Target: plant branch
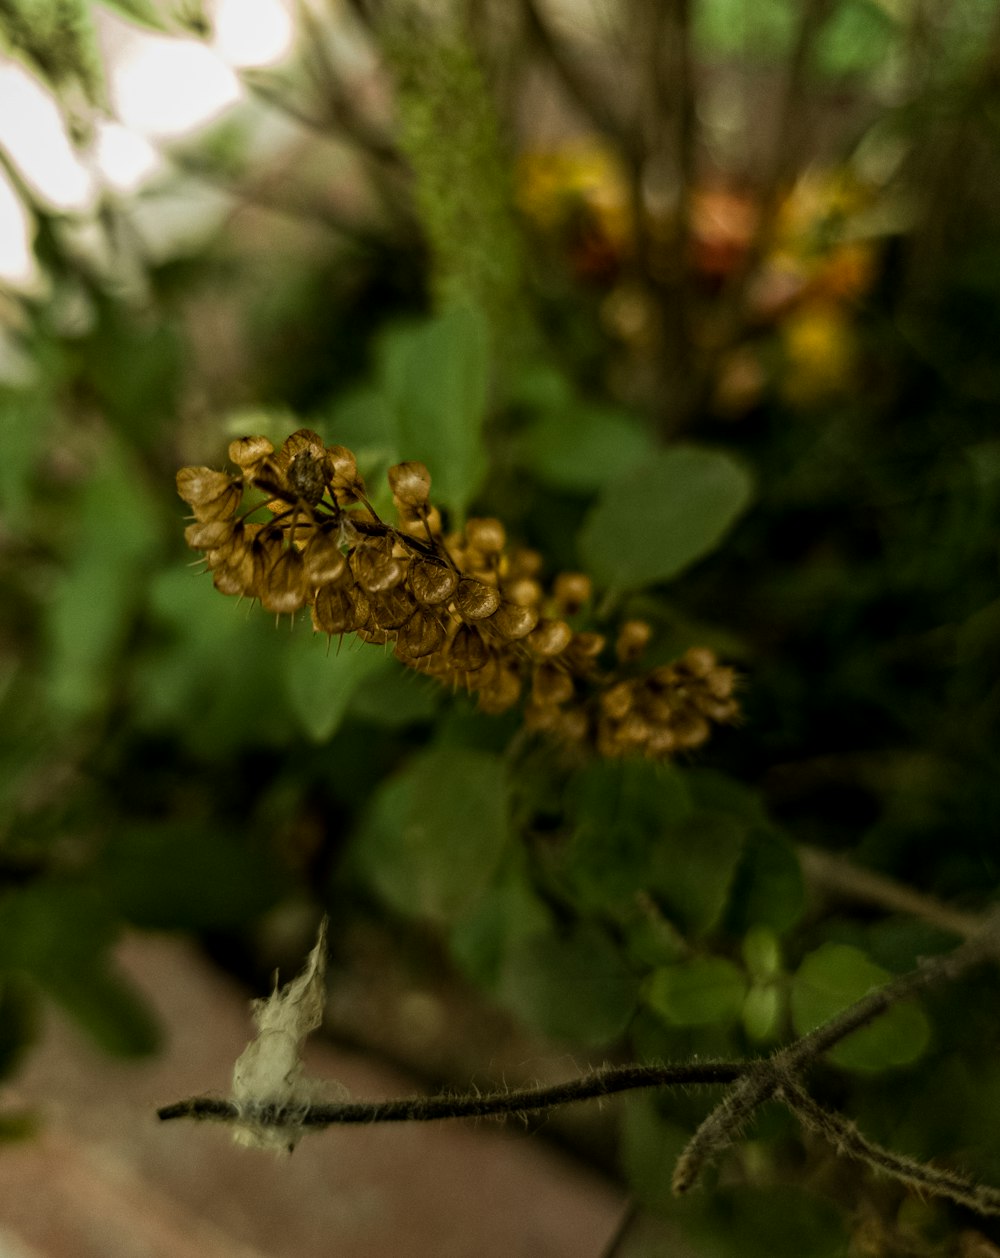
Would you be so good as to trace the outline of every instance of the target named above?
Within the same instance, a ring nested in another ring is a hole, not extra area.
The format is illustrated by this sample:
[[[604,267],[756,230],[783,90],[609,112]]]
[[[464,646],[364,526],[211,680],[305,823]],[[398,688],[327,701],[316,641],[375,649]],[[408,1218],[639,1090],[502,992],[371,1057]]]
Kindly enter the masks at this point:
[[[871,992],[824,1023],[746,1071],[699,1127],[677,1162],[673,1182],[674,1191],[682,1195],[694,1186],[704,1169],[733,1142],[756,1109],[792,1082],[797,1074],[854,1031],[866,1025],[895,1004],[940,981],[953,980],[966,971],[1000,954],[1000,914],[994,914],[980,932],[957,948],[926,961]]]
[[[853,864],[835,854],[800,843],[796,850],[806,880],[817,887],[894,912],[905,913],[923,920],[933,926],[966,938],[972,938],[984,928],[986,919],[981,915],[953,909],[935,898],[915,890],[886,876]]]
[[[251,1120],[255,1126],[282,1127],[291,1123],[316,1130],[335,1125],[417,1121],[524,1114],[572,1102],[598,1098],[629,1090],[661,1086],[707,1085],[733,1082],[747,1070],[747,1064],[724,1062],[693,1062],[674,1065],[633,1065],[606,1068],[558,1085],[471,1095],[419,1097],[381,1101],[318,1104],[291,1115],[288,1106],[260,1103],[248,1114],[247,1107],[225,1099],[202,1096],[167,1105],[157,1111],[161,1121],[183,1118],[229,1122]]]
[[[795,1080],[788,1080],[775,1091],[775,1098],[784,1102],[805,1128],[823,1137],[832,1144],[838,1153],[864,1163],[876,1171],[889,1175],[923,1193],[944,1197],[985,1215],[1000,1215],[1000,1190],[986,1185],[979,1185],[957,1173],[913,1160],[883,1147],[865,1137],[850,1120],[821,1106]]]

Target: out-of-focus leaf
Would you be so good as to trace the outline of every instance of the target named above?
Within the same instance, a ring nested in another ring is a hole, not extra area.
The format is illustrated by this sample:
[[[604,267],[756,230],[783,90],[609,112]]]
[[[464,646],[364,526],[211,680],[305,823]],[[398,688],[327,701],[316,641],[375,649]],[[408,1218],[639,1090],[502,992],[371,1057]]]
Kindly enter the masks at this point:
[[[642,761],[621,760],[600,762],[588,766],[570,781],[566,799],[567,813],[576,831],[563,853],[562,876],[582,907],[629,909],[634,902],[635,892],[650,888],[657,851],[669,827],[687,817],[691,809],[681,772]]]
[[[578,542],[585,566],[603,586],[621,588],[637,588],[670,579],[714,550],[751,501],[753,486],[749,472],[730,455],[692,445],[677,445],[652,457],[607,485],[585,522]]]
[[[153,30],[164,30],[166,27],[162,17],[152,0],[100,0],[101,4],[127,18]]]
[[[281,875],[266,854],[249,848],[237,835],[196,825],[149,823],[142,826],[128,826],[116,833],[95,870],[95,879],[119,913],[128,920],[145,927],[195,930],[243,925],[270,906],[283,891]]]
[[[754,985],[747,993],[742,1008],[742,1019],[744,1028],[750,1039],[760,1042],[776,1038],[780,1030],[784,1004],[782,991],[776,985]]]
[[[486,414],[489,368],[487,324],[478,309],[461,304],[418,326],[395,330],[384,342],[382,359],[384,388],[396,425],[396,445],[403,459],[424,461],[433,478],[432,499],[460,517],[480,487],[488,465],[481,433]]]
[[[500,861],[508,839],[505,771],[501,758],[490,753],[458,747],[438,747],[411,758],[404,770],[381,787],[360,830],[356,847],[358,859],[368,879],[393,906],[406,914],[446,922],[459,918],[482,895]]]
[[[721,957],[698,957],[675,965],[661,968],[651,976],[646,989],[646,1002],[669,1023],[679,1026],[700,1026],[734,1021],[740,1014],[747,987],[744,975],[731,961]]]
[[[671,1191],[671,1184],[676,1163],[690,1138],[690,1132],[664,1118],[658,1111],[655,1096],[631,1092],[626,1100],[620,1152],[623,1173],[638,1200],[651,1209],[667,1209],[673,1217],[679,1211],[686,1216],[703,1208],[705,1199],[696,1195],[678,1200]]]
[[[843,1215],[828,1201],[786,1183],[779,1186],[743,1185],[720,1188],[691,1227],[689,1234],[698,1254],[719,1258],[732,1252],[733,1237],[738,1237],[739,1258],[841,1258],[849,1249]]]
[[[655,448],[648,431],[626,412],[579,405],[568,410],[544,415],[528,428],[520,443],[520,456],[527,468],[543,482],[556,488],[577,492],[590,492],[600,488],[650,457]]]
[[[780,933],[788,930],[801,916],[805,903],[804,883],[800,865],[793,846],[778,832],[770,828],[754,827],[747,834],[740,861],[735,871],[726,918],[726,926],[736,933],[747,931],[756,926],[766,926]]]
[[[860,74],[873,71],[884,65],[889,57],[894,39],[898,33],[898,27],[885,7],[870,0],[840,0],[817,41],[816,59],[819,66],[830,75]]]
[[[125,1056],[152,1052],[160,1041],[157,1027],[144,1003],[123,976],[119,975],[106,955],[116,932],[116,922],[102,899],[91,888],[48,881],[10,892],[0,903],[0,970],[24,974],[50,995],[107,1051]]]
[[[501,999],[531,1028],[554,1039],[594,1047],[607,1044],[621,1035],[636,1006],[638,994],[637,980],[625,964],[619,949],[605,933],[594,927],[584,926],[563,937],[552,933],[533,935],[517,940],[507,954],[500,982]]]
[[[393,659],[381,659],[378,668],[365,676],[352,694],[349,704],[350,716],[387,729],[398,729],[414,723],[429,721],[440,711],[441,690],[431,681],[403,666]]]
[[[356,689],[385,665],[384,655],[378,648],[354,638],[330,645],[325,637],[300,631],[284,644],[283,657],[291,710],[308,737],[317,742],[326,741],[336,730],[344,716]]]
[[[549,914],[523,875],[511,870],[490,886],[476,903],[470,913],[455,924],[449,938],[451,952],[460,966],[475,982],[492,991],[497,989],[507,954],[519,941],[544,932],[550,928]]]
[[[828,942],[807,955],[793,979],[791,991],[791,1011],[796,1032],[802,1036],[890,979],[890,973],[872,962],[859,948]],[[929,1041],[929,1025],[921,1008],[913,1003],[896,1004],[869,1025],[854,1032],[829,1052],[828,1057],[843,1068],[866,1072],[876,1072],[914,1061],[922,1055]]]
[[[654,850],[654,863],[649,885],[675,921],[688,933],[701,934],[713,928],[726,906],[745,836],[745,825],[729,815],[698,812],[664,831]]]
[[[107,441],[99,465],[82,494],[65,573],[55,590],[47,612],[47,634],[50,646],[48,683],[49,697],[56,710],[74,719],[87,716],[112,698],[112,674],[117,655],[126,638],[143,592],[143,574],[149,557],[158,540],[154,502],[137,469],[116,442]]]

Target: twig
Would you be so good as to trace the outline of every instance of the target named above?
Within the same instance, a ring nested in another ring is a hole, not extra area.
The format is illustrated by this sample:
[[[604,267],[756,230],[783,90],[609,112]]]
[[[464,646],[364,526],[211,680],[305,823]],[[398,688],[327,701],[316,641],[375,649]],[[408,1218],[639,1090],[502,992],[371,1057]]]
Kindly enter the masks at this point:
[[[944,1197],[983,1214],[1000,1216],[1000,1190],[986,1185],[978,1185],[964,1176],[945,1169],[918,1162],[883,1147],[865,1137],[852,1122],[840,1115],[821,1106],[796,1081],[786,1081],[776,1091],[775,1098],[784,1102],[805,1128],[822,1136],[842,1155],[853,1158],[922,1192]]]
[[[805,1067],[857,1029],[868,1024],[893,1005],[938,982],[952,979],[1000,953],[1000,915],[994,915],[978,934],[950,952],[935,957],[873,991],[826,1022],[747,1071],[699,1127],[677,1162],[673,1183],[675,1193],[684,1194],[694,1186],[704,1169],[734,1142],[753,1112],[785,1086]]]
[[[295,1124],[315,1129],[338,1125],[485,1117],[542,1110],[559,1105],[611,1095],[623,1091],[660,1086],[705,1085],[734,1082],[749,1068],[747,1064],[726,1062],[695,1062],[672,1065],[634,1065],[607,1068],[558,1085],[473,1095],[421,1097],[371,1102],[347,1102],[312,1106],[294,1117]],[[255,1107],[251,1116],[244,1107],[226,1099],[201,1096],[175,1103],[157,1110],[160,1120],[188,1118],[229,1122],[250,1118],[257,1126],[286,1126],[291,1119],[287,1107],[263,1103]]]
[[[816,886],[894,912],[905,913],[923,920],[934,927],[971,939],[984,928],[986,920],[983,916],[954,909],[933,897],[915,890],[886,876],[853,864],[832,853],[800,843],[796,850],[806,880]]]

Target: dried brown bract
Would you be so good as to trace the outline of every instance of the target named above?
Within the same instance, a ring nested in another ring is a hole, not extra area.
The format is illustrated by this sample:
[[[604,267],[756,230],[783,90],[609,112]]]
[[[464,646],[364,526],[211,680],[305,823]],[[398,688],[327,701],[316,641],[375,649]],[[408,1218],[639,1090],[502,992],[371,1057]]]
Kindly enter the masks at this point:
[[[430,502],[431,477],[425,465],[410,460],[388,470],[398,521],[385,523],[372,508],[353,453],[341,445],[327,446],[316,432],[301,428],[276,449],[262,436],[234,440],[228,450],[236,475],[201,467],[182,468],[177,475],[178,494],[191,506],[194,520],[184,532],[189,547],[201,552],[221,593],[251,597],[278,615],[308,608],[314,629],[331,637],[353,633],[367,643],[388,645],[402,663],[443,683],[477,694],[481,710],[501,714],[523,701],[526,726],[614,757],[635,753],[660,759],[703,744],[714,725],[732,722],[738,715],[735,674],[706,648],[693,648],[678,660],[643,673],[635,671],[652,635],[649,624],[635,619],[621,624],[611,649],[604,635],[571,625],[592,602],[592,580],[584,573],[561,573],[548,594],[539,579],[543,561],[537,552],[509,546],[503,523],[495,518],[469,519],[462,530],[445,536],[440,512]],[[253,523],[249,517],[266,508],[271,517]]]

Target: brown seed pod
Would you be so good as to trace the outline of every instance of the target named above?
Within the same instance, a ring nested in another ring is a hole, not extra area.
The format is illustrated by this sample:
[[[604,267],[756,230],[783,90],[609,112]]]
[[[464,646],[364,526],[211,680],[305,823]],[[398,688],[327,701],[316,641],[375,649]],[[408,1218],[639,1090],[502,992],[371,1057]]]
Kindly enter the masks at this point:
[[[314,529],[306,545],[303,555],[306,574],[309,581],[315,586],[336,582],[343,576],[347,568],[347,561],[339,546],[339,526],[326,524]]]
[[[556,577],[553,588],[553,596],[561,612],[565,615],[571,616],[576,615],[591,598],[593,588],[591,578],[583,573],[563,572]]]
[[[520,697],[522,686],[522,678],[515,669],[508,667],[500,667],[495,671],[488,684],[480,690],[478,708],[485,713],[496,714],[507,711],[517,703]]]
[[[397,632],[395,654],[403,660],[418,660],[439,650],[445,642],[445,631],[436,614],[429,609],[419,608]]]
[[[637,697],[635,684],[630,680],[624,680],[610,687],[601,694],[600,699],[601,711],[612,720],[618,721],[624,718],[634,705]]]
[[[256,466],[263,460],[274,454],[274,446],[265,436],[249,436],[232,441],[228,448],[229,459],[246,473],[252,474]]]
[[[364,497],[365,493],[365,485],[358,472],[355,456],[349,449],[340,445],[333,445],[326,448],[325,457],[327,478],[333,489],[337,502],[341,505],[347,505]]]
[[[357,583],[368,592],[384,591],[393,588],[403,579],[406,569],[404,564],[392,556],[392,541],[388,537],[360,543],[350,555],[351,569]]]
[[[458,586],[459,577],[455,570],[440,562],[421,557],[413,560],[409,567],[409,585],[417,601],[425,605],[437,605],[450,599]]]
[[[559,705],[569,701],[576,691],[572,677],[567,673],[553,664],[543,663],[535,668],[532,680],[532,701],[545,706]]]
[[[499,591],[494,587],[473,578],[464,577],[459,582],[454,595],[455,606],[460,616],[469,621],[483,620],[493,615],[500,608],[501,598]]]
[[[706,677],[718,666],[718,661],[714,652],[706,647],[692,647],[683,655],[678,663],[691,675],[695,677]]]
[[[494,518],[468,519],[465,526],[465,537],[467,545],[487,556],[498,554],[503,550],[506,544],[506,532],[501,522]]]
[[[308,587],[301,553],[289,546],[277,555],[267,572],[260,593],[261,602],[267,610],[280,614],[292,613],[305,605]]]
[[[192,550],[217,550],[228,546],[237,530],[237,524],[231,519],[197,522],[186,527],[184,533],[186,543]]]
[[[504,581],[504,596],[508,601],[524,607],[538,607],[542,601],[544,592],[540,583],[532,578],[523,577],[510,581]]]
[[[289,484],[296,496],[313,506],[320,502],[326,490],[327,482],[325,451],[317,455],[310,447],[299,451],[292,459],[287,474]]]
[[[463,624],[458,629],[448,648],[448,659],[456,670],[466,673],[477,672],[485,666],[490,658],[490,651],[478,628],[473,625]]]
[[[648,623],[642,620],[635,619],[626,621],[620,627],[615,644],[615,651],[618,661],[623,664],[634,662],[640,657],[647,646],[652,635],[652,630]]]
[[[553,657],[560,654],[568,647],[574,636],[571,627],[564,621],[543,619],[527,637],[527,644],[535,655],[545,658]]]
[[[353,632],[367,623],[370,615],[370,609],[366,595],[356,587],[341,585],[337,586],[325,586],[316,591],[312,606],[312,617],[315,630],[331,636]]]
[[[396,630],[407,622],[417,609],[417,605],[410,591],[403,585],[397,585],[391,589],[368,593],[373,623],[385,630]]]
[[[431,483],[431,478],[425,464],[414,461],[406,461],[389,468],[387,478],[394,497],[400,505],[411,509],[422,507],[428,502]]]
[[[225,473],[215,471],[206,467],[186,467],[179,470],[176,476],[177,491],[180,497],[191,506],[196,519],[201,522],[227,519],[234,515],[242,496],[241,482]]]
[[[520,606],[510,602],[504,602],[489,620],[489,627],[503,639],[507,641],[518,640],[525,637],[533,631],[538,623],[539,616],[537,610],[533,607]]]

